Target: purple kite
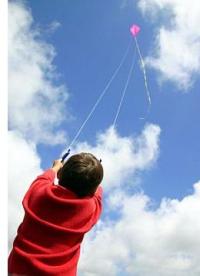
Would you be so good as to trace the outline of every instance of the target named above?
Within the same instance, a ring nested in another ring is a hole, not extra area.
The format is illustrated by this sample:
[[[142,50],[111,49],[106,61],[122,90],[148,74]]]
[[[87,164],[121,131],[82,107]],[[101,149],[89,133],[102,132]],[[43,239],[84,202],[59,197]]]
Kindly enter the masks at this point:
[[[131,26],[130,31],[134,37],[140,32],[140,27],[139,26],[134,24],[134,25]]]

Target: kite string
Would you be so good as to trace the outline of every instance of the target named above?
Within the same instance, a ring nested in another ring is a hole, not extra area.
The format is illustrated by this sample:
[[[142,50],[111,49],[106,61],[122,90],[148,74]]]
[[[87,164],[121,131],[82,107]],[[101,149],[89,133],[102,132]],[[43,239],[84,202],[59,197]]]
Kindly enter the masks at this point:
[[[147,79],[145,65],[140,49],[136,36],[134,36],[135,42],[136,47],[140,58],[142,68],[144,80],[145,87],[148,101],[149,105],[150,108],[151,105],[151,98],[150,93],[148,88]]]
[[[130,80],[132,73],[135,63],[136,53],[136,49],[135,47],[134,55],[129,71],[128,75],[124,88],[122,92],[122,94],[119,105],[118,104],[118,108],[113,122],[113,127],[117,126],[116,125],[117,120],[120,113],[121,109],[125,96]]]
[[[126,58],[128,54],[130,47],[131,43],[131,39],[130,42],[118,66],[115,70],[113,74],[107,83],[105,87],[94,105],[86,118],[83,122],[73,139],[68,147],[69,149],[72,146],[79,136],[83,129],[86,124],[96,109],[99,104],[106,93],[111,84],[117,75],[122,66],[123,65]]]

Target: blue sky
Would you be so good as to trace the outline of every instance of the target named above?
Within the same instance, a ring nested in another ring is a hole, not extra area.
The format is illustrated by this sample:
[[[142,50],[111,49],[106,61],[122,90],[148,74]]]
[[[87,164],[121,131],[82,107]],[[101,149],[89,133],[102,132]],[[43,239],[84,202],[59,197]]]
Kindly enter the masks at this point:
[[[9,99],[8,103],[9,127],[8,137],[9,143],[9,183],[9,242],[11,247],[18,226],[24,216],[21,201],[31,182],[41,171],[51,166],[53,160],[59,158],[62,151],[66,149],[119,64],[131,38],[129,28],[134,23],[140,25],[141,29],[138,39],[142,54],[145,59],[148,83],[152,101],[151,109],[145,120],[139,119],[146,114],[148,106],[143,77],[138,56],[117,123],[117,129],[111,128],[134,53],[134,41],[123,66],[93,115],[83,130],[71,152],[90,151],[103,160],[105,172],[104,183],[104,210],[100,223],[84,238],[83,249],[78,270],[81,276],[103,276],[109,271],[110,276],[132,275],[137,276],[198,276],[200,272],[200,219],[200,177],[199,173],[200,161],[200,125],[199,120],[200,84],[199,80],[200,64],[200,40],[199,36],[200,14],[200,4],[198,0],[194,0],[191,6],[187,0],[158,0],[63,1],[21,1],[9,1],[9,30],[8,34],[9,54]],[[103,266],[95,260],[102,260]]]
[[[44,32],[44,36],[47,41],[54,45],[57,55],[54,62],[60,75],[58,81],[66,84],[69,90],[70,96],[68,104],[74,118],[60,127],[66,129],[71,139],[88,113],[118,64],[129,42],[130,37],[129,28],[133,22],[141,26],[141,31],[138,38],[143,56],[153,52],[156,23],[159,27],[159,21],[153,24],[146,18],[142,16],[136,5],[128,3],[123,8],[120,1],[83,1],[59,1],[59,6],[56,1],[27,1],[35,21],[44,31],[52,21],[57,21],[62,24],[54,33],[50,34]],[[159,161],[155,167],[144,174],[142,184],[144,191],[156,200],[160,200],[163,195],[170,197],[182,197],[191,190],[191,184],[198,180],[200,162],[199,153],[200,147],[199,143],[200,137],[199,117],[200,85],[198,79],[189,91],[181,93],[177,87],[169,82],[160,85],[158,81],[159,75],[151,69],[147,68],[147,74],[152,100],[151,112],[145,120],[138,119],[146,113],[147,103],[142,73],[137,62],[118,121],[117,127],[121,135],[138,134],[147,122],[158,124],[162,130],[160,139],[161,147]],[[132,48],[126,62],[94,115],[84,129],[79,140],[93,141],[97,132],[106,128],[112,123],[122,89],[126,79],[133,54]],[[40,145],[39,148],[44,168],[49,165],[50,160],[55,158],[61,149],[61,147],[56,148]]]

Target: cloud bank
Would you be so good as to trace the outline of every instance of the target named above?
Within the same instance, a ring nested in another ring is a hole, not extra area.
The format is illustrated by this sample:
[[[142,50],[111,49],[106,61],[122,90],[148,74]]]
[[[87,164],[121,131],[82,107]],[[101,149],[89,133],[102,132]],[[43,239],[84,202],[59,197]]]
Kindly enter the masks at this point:
[[[158,71],[163,81],[170,81],[177,85],[177,87],[184,91],[190,88],[200,71],[200,37],[199,33],[200,19],[200,2],[197,0],[190,1],[186,0],[139,0],[138,4],[145,17],[149,16],[157,25],[155,47],[155,51],[151,56],[147,57],[146,61],[148,65]]]
[[[67,88],[63,85],[56,85],[54,84],[58,77],[53,61],[56,53],[54,47],[43,40],[42,35],[35,26],[31,12],[21,1],[9,2],[9,10],[8,14],[9,22],[8,43],[9,51],[9,125],[11,129],[17,129],[27,139],[39,143],[56,144],[66,142],[66,134],[62,131],[54,131],[55,127],[59,127],[60,124],[69,117],[66,107],[66,102],[68,97]]]
[[[15,236],[17,228],[21,222],[23,218],[23,208],[21,202],[25,193],[33,180],[41,172],[40,163],[40,159],[37,152],[35,144],[24,140],[23,136],[13,130],[8,132],[8,149],[9,147],[8,155],[9,159],[8,164],[8,182],[9,186],[8,193],[8,204],[9,202],[8,211],[8,225],[9,249],[11,249],[12,243]]]
[[[97,135],[96,140],[96,145],[94,146],[89,145],[87,142],[79,143],[73,151],[76,152],[84,151],[88,152],[92,152],[98,157],[102,159],[105,173],[104,182],[104,186],[107,191],[124,185],[124,183],[132,182],[131,177],[133,178],[135,173],[142,170],[146,169],[153,165],[157,158],[159,153],[159,144],[160,128],[156,125],[148,124],[144,129],[141,135],[137,137],[122,137],[112,126],[104,132]]]
[[[99,276],[108,274],[112,276],[128,275],[141,276],[196,276],[200,275],[200,239],[199,235],[200,229],[200,222],[199,218],[200,210],[200,181],[194,185],[194,190],[192,194],[187,196],[181,200],[173,199],[163,198],[159,207],[155,209],[151,200],[148,196],[142,193],[131,195],[125,194],[115,202],[115,211],[121,216],[116,220],[111,220],[103,221],[98,225],[97,229],[87,236],[82,253],[82,257],[80,261],[80,275],[89,276]],[[113,206],[111,199],[111,204],[106,207]]]

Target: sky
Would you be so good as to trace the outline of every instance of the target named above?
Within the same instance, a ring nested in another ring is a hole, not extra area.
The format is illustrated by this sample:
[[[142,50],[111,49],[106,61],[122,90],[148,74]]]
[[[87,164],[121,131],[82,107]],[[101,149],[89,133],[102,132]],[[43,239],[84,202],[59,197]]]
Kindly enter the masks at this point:
[[[42,171],[51,166],[53,160],[58,158],[70,143],[114,72],[131,40],[131,47],[125,62],[93,115],[86,125],[72,148],[72,154],[81,151],[90,151],[103,160],[105,175],[103,183],[104,191],[104,210],[101,220],[84,241],[79,267],[79,274],[85,276],[96,276],[105,275],[108,270],[110,275],[159,276],[178,275],[197,276],[200,272],[200,240],[199,236],[200,222],[198,214],[200,210],[200,156],[200,125],[199,120],[200,84],[199,80],[200,64],[200,40],[199,33],[200,3],[196,0],[191,7],[187,0],[147,0],[73,1],[9,1],[9,14],[8,44],[9,86],[8,109],[9,124],[8,141],[11,158],[9,163],[9,248],[23,215],[21,201],[32,180]],[[137,24],[142,28],[137,37],[144,60],[152,103],[149,113],[147,114],[148,104],[140,61],[137,54],[134,68],[117,123],[114,129],[113,122],[134,54],[134,43],[128,30],[132,24]],[[19,155],[21,161],[27,165],[23,168],[18,165]]]

